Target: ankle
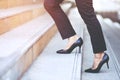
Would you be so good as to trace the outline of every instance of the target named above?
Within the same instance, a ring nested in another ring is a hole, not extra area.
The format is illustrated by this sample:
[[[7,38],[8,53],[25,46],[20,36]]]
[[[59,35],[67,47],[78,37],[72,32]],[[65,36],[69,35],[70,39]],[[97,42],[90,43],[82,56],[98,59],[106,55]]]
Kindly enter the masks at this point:
[[[73,40],[77,40],[79,37],[76,35],[73,36],[67,39],[70,41]]]
[[[104,52],[100,52],[102,53],[97,53],[94,55],[95,59],[102,59],[104,55]]]
[[[79,37],[77,35],[73,35],[75,36],[70,36],[72,37],[68,38],[68,41],[67,46],[63,49],[67,50],[76,40],[78,40]]]

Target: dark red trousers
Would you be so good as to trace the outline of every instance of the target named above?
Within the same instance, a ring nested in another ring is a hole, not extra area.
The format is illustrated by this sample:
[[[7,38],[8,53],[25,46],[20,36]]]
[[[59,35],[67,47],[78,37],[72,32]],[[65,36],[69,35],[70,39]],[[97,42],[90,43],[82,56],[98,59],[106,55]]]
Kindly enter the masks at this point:
[[[90,35],[91,40],[94,53],[97,53],[102,52],[106,50],[106,46],[104,38],[102,31],[101,26],[99,22],[96,17],[96,15],[94,11],[93,4],[92,0],[75,0],[76,2],[77,7],[80,14],[82,18],[87,26],[88,31]],[[72,27],[72,26],[68,18],[61,8],[60,5],[61,2],[65,0],[45,0],[44,3],[45,8],[52,17],[54,20],[61,35],[63,39],[65,39],[75,35],[76,33]]]

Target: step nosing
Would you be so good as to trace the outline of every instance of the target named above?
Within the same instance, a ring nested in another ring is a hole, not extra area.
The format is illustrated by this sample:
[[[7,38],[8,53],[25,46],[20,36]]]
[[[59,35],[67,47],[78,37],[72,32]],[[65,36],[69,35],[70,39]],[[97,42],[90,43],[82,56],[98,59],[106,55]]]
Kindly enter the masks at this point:
[[[39,4],[35,5],[37,4],[34,5],[24,6],[12,8],[8,9],[4,9],[0,10],[0,19],[6,18],[14,15],[19,14],[23,12],[29,11],[34,9],[41,8],[42,9],[43,7],[44,6]]]

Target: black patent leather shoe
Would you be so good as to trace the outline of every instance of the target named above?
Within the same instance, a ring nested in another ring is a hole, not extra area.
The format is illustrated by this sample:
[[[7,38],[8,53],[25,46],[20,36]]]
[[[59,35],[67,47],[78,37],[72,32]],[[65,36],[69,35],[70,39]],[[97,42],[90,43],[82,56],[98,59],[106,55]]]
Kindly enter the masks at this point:
[[[83,43],[83,42],[82,38],[80,38],[75,42],[74,42],[70,48],[66,50],[62,49],[57,51],[57,53],[62,54],[68,54],[72,52],[76,47],[79,47],[79,53],[81,48],[81,47]]]
[[[101,61],[96,69],[88,68],[90,69],[85,70],[85,72],[92,73],[98,73],[101,69],[104,63],[105,64],[106,63],[109,70],[108,60],[109,62],[109,56],[105,53]]]

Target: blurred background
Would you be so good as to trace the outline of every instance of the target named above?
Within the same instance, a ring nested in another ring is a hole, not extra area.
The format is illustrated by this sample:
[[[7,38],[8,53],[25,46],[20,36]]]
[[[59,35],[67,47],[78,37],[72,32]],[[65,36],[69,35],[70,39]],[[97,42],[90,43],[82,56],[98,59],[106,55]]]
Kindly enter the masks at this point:
[[[93,0],[94,4],[95,11],[99,14],[103,16],[105,19],[107,17],[111,19],[116,22],[120,22],[120,0]]]

